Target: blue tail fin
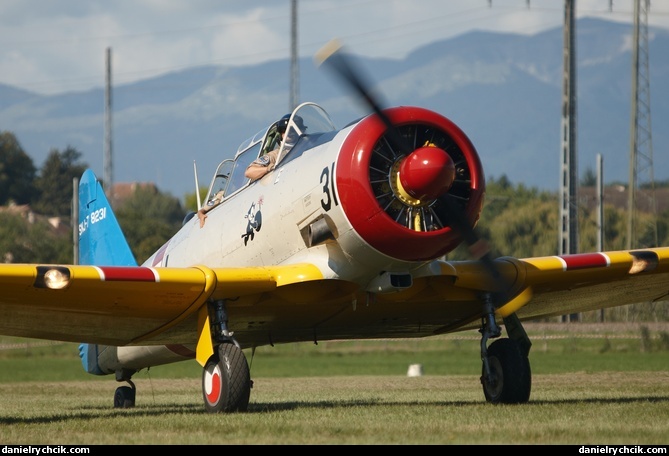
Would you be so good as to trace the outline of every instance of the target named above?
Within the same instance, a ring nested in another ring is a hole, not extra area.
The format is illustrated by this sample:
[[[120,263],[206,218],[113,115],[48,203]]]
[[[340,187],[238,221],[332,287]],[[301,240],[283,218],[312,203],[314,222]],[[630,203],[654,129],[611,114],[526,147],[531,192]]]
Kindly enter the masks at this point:
[[[79,183],[79,264],[85,265],[108,266],[137,266],[137,262],[131,250],[100,184],[92,170],[88,169],[83,173]],[[93,344],[80,344],[79,353],[85,372],[96,375],[105,375],[98,364],[98,355],[106,347]]]
[[[92,170],[88,169],[82,175],[79,185],[79,264],[85,265],[108,266],[137,266],[137,262],[131,250],[100,184]]]

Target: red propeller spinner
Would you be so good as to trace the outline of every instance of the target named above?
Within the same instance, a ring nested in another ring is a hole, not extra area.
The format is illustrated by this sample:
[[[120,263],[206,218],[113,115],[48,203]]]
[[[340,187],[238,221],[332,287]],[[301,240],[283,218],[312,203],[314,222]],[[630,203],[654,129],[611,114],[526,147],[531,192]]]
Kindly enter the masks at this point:
[[[402,161],[399,171],[399,179],[402,190],[415,199],[422,201],[435,199],[449,190],[455,180],[455,165],[450,155],[440,148],[433,146],[425,146],[417,149]]]

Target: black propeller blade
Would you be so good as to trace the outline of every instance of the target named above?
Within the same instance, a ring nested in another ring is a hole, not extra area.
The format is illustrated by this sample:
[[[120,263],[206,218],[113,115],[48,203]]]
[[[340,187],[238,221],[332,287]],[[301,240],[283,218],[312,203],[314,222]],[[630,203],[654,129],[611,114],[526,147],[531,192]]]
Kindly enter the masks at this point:
[[[340,44],[335,40],[327,44],[316,54],[315,59],[318,66],[327,63],[330,67],[341,79],[345,83],[357,93],[382,121],[386,126],[387,130],[386,135],[388,140],[399,150],[408,156],[412,152],[412,148],[404,139],[390,120],[384,113],[376,99],[372,96],[371,91],[365,82],[362,70],[354,67],[350,59],[347,59]],[[508,300],[508,287],[497,268],[491,256],[487,243],[479,237],[475,230],[468,221],[465,213],[451,195],[447,194],[440,197],[440,201],[444,201],[452,215],[453,229],[457,231],[468,245],[470,253],[473,257],[481,261],[489,276],[496,292],[495,297],[494,307],[497,308],[505,304]]]
[[[383,122],[388,130],[387,133],[392,144],[405,154],[408,155],[412,150],[406,142],[397,131],[392,123],[382,110],[380,106],[371,95],[371,91],[363,79],[363,73],[361,69],[353,67],[353,63],[345,58],[341,51],[342,47],[335,39],[327,44],[316,54],[315,59],[317,64],[328,63],[338,76],[356,92]]]

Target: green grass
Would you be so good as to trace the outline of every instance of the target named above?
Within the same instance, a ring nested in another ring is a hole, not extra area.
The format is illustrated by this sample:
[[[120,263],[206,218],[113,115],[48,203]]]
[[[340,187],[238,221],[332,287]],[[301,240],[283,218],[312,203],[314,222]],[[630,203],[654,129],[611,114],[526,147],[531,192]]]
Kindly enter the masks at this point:
[[[647,332],[633,329],[598,329],[587,332],[528,327],[533,344],[530,354],[533,376],[531,402],[516,406],[486,404],[480,383],[479,341],[477,332],[417,340],[331,342],[258,348],[253,358],[247,353],[254,382],[248,413],[225,415],[206,414],[201,396],[201,368],[195,361],[159,366],[136,374],[137,400],[135,409],[113,409],[113,393],[118,384],[112,376],[96,377],[83,373],[75,344],[32,345],[35,341],[0,339],[0,344],[23,342],[20,348],[0,350],[0,442],[7,444],[460,444],[669,444],[669,350],[664,344],[665,326]],[[407,377],[409,364],[422,363],[424,376]]]

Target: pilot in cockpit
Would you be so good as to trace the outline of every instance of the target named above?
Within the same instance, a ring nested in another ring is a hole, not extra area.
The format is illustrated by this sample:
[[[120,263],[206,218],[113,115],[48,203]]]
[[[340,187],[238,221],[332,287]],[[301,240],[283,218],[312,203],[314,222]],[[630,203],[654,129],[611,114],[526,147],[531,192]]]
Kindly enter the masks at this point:
[[[292,149],[303,134],[306,134],[307,127],[305,126],[302,118],[298,115],[293,117],[293,121],[294,127],[292,125],[287,131],[286,136],[284,142],[284,146],[283,155],[279,158],[282,159]]]
[[[270,171],[273,170],[276,164],[281,145],[284,140],[290,116],[290,114],[286,114],[277,122],[276,129],[280,136],[280,140],[277,141],[274,149],[260,156],[250,164],[248,166],[245,171],[245,176],[253,181],[254,181],[260,178]]]

